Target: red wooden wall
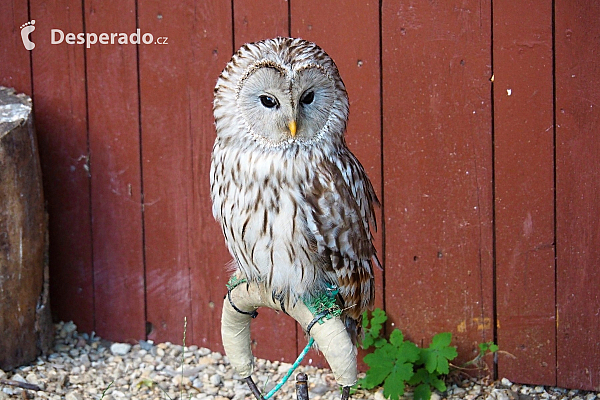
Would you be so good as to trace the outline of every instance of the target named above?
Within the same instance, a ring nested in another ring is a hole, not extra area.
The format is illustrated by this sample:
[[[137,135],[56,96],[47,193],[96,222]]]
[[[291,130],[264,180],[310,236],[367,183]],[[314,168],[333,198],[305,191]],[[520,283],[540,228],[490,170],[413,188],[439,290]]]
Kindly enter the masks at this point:
[[[212,220],[208,187],[209,159],[213,141],[212,90],[220,71],[240,44],[268,37],[293,35],[317,42],[336,60],[352,101],[347,142],[365,166],[382,201],[376,244],[386,269],[377,275],[377,305],[387,309],[391,327],[399,327],[414,341],[427,342],[435,332],[452,331],[462,359],[473,358],[479,342],[494,340],[510,355],[499,355],[497,373],[518,382],[600,390],[600,185],[600,6],[598,2],[565,0],[509,2],[473,1],[420,2],[398,1],[329,3],[315,0],[151,1],[6,0],[0,3],[0,83],[33,96],[50,221],[52,305],[56,318],[76,321],[81,331],[93,331],[111,340],[182,341],[184,316],[188,318],[187,341],[220,350],[220,308],[227,278],[224,266],[229,260],[218,225]],[[257,356],[292,360],[305,339],[291,319],[263,311],[252,327]],[[50,29],[68,32],[136,32],[169,38],[166,45],[50,45]],[[36,22],[31,53],[22,46],[20,26],[33,18]],[[313,353],[316,364],[324,361]]]

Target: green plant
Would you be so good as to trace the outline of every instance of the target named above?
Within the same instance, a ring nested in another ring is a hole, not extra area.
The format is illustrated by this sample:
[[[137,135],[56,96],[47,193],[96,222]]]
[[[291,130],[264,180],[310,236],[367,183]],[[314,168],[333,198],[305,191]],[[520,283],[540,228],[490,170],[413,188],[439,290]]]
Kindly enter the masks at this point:
[[[459,367],[454,367],[457,369],[464,372],[465,371],[467,372],[474,369],[477,370],[489,371],[489,367],[483,358],[489,354],[494,354],[499,352],[499,347],[492,340],[487,342],[481,343],[478,345],[479,349],[478,355],[473,359],[463,364]],[[509,353],[503,352],[511,356]]]
[[[388,318],[384,311],[378,308],[373,311],[370,320],[368,317],[366,312],[363,314],[362,327],[364,335],[361,345],[362,349],[367,349],[372,346],[379,348],[387,342],[381,335],[381,331],[384,323],[386,322]]]
[[[491,341],[483,343],[481,343],[479,345],[480,354],[478,355],[481,357],[485,356],[488,352],[490,353],[494,353],[498,351],[499,349],[498,345]]]
[[[414,400],[429,400],[431,396],[431,389],[435,388],[442,392],[446,390],[446,386],[442,378],[449,373],[449,362],[457,357],[456,347],[450,346],[452,334],[448,332],[438,334],[432,339],[432,343],[426,348],[419,348],[416,344],[405,340],[404,336],[400,330],[394,328],[387,341],[381,334],[383,324],[387,319],[385,312],[377,308],[369,321],[367,314],[363,315],[363,328],[365,332],[365,339],[361,342],[364,349],[375,347],[374,352],[365,356],[364,361],[369,367],[364,378],[359,381],[359,385],[367,390],[383,384],[384,396],[391,399],[399,399],[404,393],[406,385],[414,386]]]

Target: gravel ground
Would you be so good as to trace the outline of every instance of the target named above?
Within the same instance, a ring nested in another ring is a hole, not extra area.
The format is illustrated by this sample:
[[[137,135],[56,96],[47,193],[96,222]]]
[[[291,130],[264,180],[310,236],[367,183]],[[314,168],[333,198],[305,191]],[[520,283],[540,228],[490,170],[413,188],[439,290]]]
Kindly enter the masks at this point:
[[[0,371],[0,400],[15,399],[39,399],[64,400],[102,399],[107,400],[130,399],[145,399],[176,400],[183,394],[184,399],[199,400],[204,399],[227,400],[253,399],[247,387],[229,365],[227,357],[208,349],[195,346],[184,347],[168,343],[155,344],[143,341],[135,345],[106,342],[97,337],[77,333],[76,326],[71,322],[57,324],[54,352],[14,371]],[[449,385],[448,393],[433,393],[432,400],[556,400],[561,399],[584,400],[596,400],[598,393],[539,386],[535,387],[513,384],[505,379],[491,383],[485,379],[470,379]],[[293,377],[299,372],[308,373],[310,399],[340,399],[339,388],[329,370],[307,366],[298,368]],[[258,359],[256,363],[257,368],[253,376],[259,387],[269,391],[289,369],[290,364]],[[293,378],[273,398],[282,400],[295,399]],[[381,389],[377,391],[357,391],[351,398],[384,400]],[[4,384],[7,380],[24,382],[39,386],[39,391],[27,390]],[[406,399],[412,399],[411,393],[406,393]]]

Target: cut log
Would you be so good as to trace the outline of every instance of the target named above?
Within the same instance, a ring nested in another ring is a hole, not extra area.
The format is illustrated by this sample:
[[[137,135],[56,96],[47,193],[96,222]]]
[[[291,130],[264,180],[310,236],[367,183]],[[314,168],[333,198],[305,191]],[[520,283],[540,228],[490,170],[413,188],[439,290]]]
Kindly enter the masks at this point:
[[[51,345],[52,329],[48,295],[47,220],[45,215],[40,164],[33,122],[31,99],[24,95],[15,95],[13,89],[0,87],[0,369],[8,370],[34,360],[39,354],[47,351]]]

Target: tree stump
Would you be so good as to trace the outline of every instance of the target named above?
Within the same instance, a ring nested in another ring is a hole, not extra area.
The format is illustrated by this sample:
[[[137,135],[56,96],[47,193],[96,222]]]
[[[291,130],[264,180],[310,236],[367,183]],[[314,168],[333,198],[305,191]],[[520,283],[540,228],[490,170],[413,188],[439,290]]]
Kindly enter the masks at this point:
[[[41,170],[33,121],[31,99],[24,95],[15,95],[13,89],[0,87],[0,369],[8,370],[34,360],[40,353],[48,351],[52,340],[52,323],[50,313],[48,294],[47,228],[42,187]]]

